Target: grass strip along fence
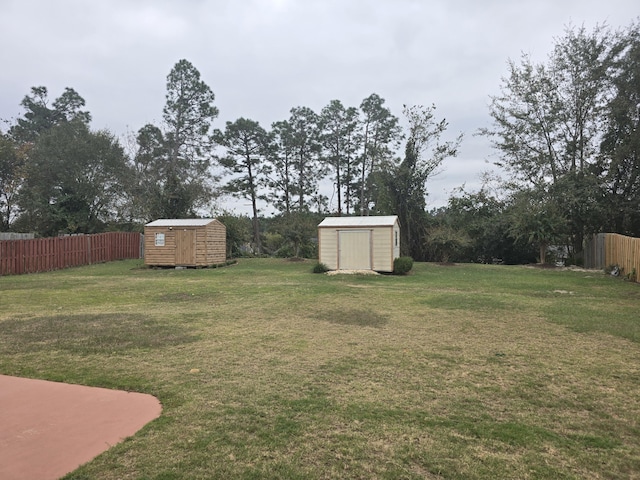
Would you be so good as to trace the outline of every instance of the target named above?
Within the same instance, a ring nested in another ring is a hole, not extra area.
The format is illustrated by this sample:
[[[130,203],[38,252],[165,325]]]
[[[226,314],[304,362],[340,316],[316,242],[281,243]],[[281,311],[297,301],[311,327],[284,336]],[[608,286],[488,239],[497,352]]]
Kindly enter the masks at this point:
[[[108,233],[33,239],[0,241],[0,275],[10,275],[41,272],[124,259],[136,259],[141,257],[141,234],[132,232],[106,232]]]

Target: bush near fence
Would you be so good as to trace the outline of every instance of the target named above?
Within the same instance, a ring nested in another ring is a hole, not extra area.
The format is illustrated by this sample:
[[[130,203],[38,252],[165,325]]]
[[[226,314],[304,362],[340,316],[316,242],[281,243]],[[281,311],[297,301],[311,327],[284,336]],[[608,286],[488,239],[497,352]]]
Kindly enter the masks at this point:
[[[601,269],[616,265],[622,270],[622,274],[636,281],[640,280],[639,276],[640,270],[640,238],[630,237],[618,234],[608,233],[595,235],[585,243],[585,267]]]
[[[6,240],[0,241],[0,275],[35,273],[117,260],[141,258],[141,234],[128,232],[106,232],[108,233],[22,240]]]

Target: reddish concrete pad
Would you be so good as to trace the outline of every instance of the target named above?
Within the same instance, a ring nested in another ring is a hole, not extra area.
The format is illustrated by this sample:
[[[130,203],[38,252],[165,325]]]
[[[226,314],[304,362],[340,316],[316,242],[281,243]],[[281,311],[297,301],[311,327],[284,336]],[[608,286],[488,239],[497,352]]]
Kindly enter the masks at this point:
[[[7,480],[57,479],[80,466],[137,431],[162,413],[160,402],[151,395],[14,377],[0,375],[0,479]]]

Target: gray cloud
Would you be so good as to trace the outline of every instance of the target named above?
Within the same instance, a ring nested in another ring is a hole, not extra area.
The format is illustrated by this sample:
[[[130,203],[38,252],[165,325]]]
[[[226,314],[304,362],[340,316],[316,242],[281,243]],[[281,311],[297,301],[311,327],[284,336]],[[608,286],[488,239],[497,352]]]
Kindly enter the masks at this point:
[[[485,160],[492,154],[487,140],[471,136],[475,130],[488,124],[488,96],[497,92],[509,58],[517,59],[523,50],[542,62],[568,24],[592,26],[605,22],[613,28],[624,27],[640,14],[637,0],[506,1],[442,0],[427,2],[419,0],[250,0],[130,1],[88,2],[81,0],[0,0],[0,119],[11,119],[21,114],[19,103],[32,86],[48,86],[52,100],[67,86],[75,88],[85,99],[94,119],[93,128],[106,128],[121,136],[148,123],[160,121],[164,100],[166,75],[180,58],[191,60],[215,93],[220,115],[218,126],[242,116],[257,120],[265,126],[287,117],[291,107],[302,105],[319,110],[332,99],[339,99],[346,105],[356,106],[373,91],[382,96],[394,113],[400,117],[403,104],[436,104],[438,115],[448,119],[452,137],[464,130],[466,137],[460,153],[429,186],[431,206],[446,203],[447,194],[460,184],[478,185],[478,174],[489,167]]]

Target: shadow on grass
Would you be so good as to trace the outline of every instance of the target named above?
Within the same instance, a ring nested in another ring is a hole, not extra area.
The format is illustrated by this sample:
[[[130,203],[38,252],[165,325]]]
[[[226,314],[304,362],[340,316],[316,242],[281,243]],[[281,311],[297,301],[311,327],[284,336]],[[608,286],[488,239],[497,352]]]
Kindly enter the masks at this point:
[[[317,320],[325,321],[329,323],[340,325],[368,327],[381,328],[386,325],[389,321],[388,317],[370,310],[350,309],[341,310],[335,309],[315,313],[312,317]]]
[[[64,350],[76,354],[89,354],[114,353],[134,349],[144,349],[157,348],[193,342],[199,338],[192,329],[182,323],[169,324],[161,323],[145,315],[135,314],[99,314],[95,315],[62,315],[29,319],[10,319],[0,323],[0,344],[6,353],[23,353],[37,351]]]

